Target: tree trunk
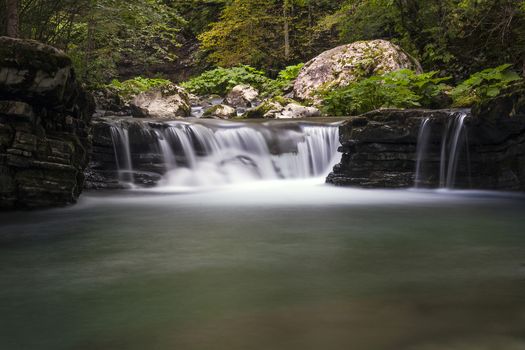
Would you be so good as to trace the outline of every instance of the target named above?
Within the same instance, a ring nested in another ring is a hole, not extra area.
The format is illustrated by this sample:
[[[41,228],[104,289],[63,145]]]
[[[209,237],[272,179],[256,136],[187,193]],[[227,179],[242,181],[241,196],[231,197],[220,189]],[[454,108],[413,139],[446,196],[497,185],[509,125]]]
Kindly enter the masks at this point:
[[[89,67],[91,63],[92,59],[92,55],[95,47],[95,40],[94,38],[96,26],[96,22],[93,14],[91,14],[88,19],[87,24],[87,33],[85,50],[84,54],[83,71],[83,76],[84,80],[88,80],[90,74]]]
[[[287,0],[285,0],[284,3],[283,7],[284,27],[284,53],[286,61],[288,61],[290,56],[290,36],[289,23],[289,19],[288,8],[289,4]]]
[[[19,0],[6,0],[7,22],[6,32],[8,37],[19,38],[19,15],[18,11],[19,7]]]

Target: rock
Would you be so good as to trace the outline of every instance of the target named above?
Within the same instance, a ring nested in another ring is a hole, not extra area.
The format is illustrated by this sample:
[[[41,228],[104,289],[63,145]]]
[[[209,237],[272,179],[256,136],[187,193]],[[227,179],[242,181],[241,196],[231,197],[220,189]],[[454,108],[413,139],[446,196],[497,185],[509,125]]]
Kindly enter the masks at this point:
[[[216,105],[207,109],[203,114],[203,118],[207,118],[226,119],[234,118],[237,116],[237,112],[235,108],[225,105],[219,104],[221,105]]]
[[[491,99],[481,102],[473,107],[473,114],[474,114],[488,121],[490,120],[495,121],[502,119],[525,115],[525,83],[518,83],[508,88],[499,95]]]
[[[258,91],[252,87],[248,85],[237,85],[227,95],[225,100],[227,104],[235,108],[249,108],[256,107],[259,95]]]
[[[258,106],[254,108],[247,111],[243,116],[244,118],[253,119],[275,119],[277,114],[283,111],[284,107],[280,102],[273,100],[267,100],[262,103]]]
[[[103,87],[96,90],[92,92],[94,99],[95,99],[96,111],[97,116],[127,116],[131,115],[131,109],[127,100],[125,102],[116,89],[109,87]]]
[[[182,88],[173,84],[169,84],[164,86],[151,89],[138,95],[131,101],[130,105],[133,116],[137,118],[148,118],[166,120],[189,117],[191,113],[191,107],[189,97],[185,90]]]
[[[296,103],[290,103],[279,112],[275,114],[275,119],[296,119],[316,117],[320,117],[321,115],[320,110],[314,107],[307,107],[300,105]]]
[[[257,107],[247,111],[244,116],[245,118],[254,119],[296,119],[322,116],[320,110],[314,107],[306,107],[299,104],[298,102],[288,98],[280,97],[276,97],[264,101]]]
[[[83,173],[88,163],[88,156],[91,146],[90,127],[91,117],[94,110],[94,102],[91,97],[76,80],[71,60],[62,52],[52,47],[33,41],[0,37],[0,209],[21,209],[59,206],[74,203],[83,189],[84,181]]]
[[[332,49],[321,54],[305,64],[294,84],[294,97],[300,100],[309,100],[315,103],[320,103],[319,90],[328,89],[344,86],[359,79],[382,74],[401,69],[411,69],[419,73],[423,72],[421,65],[412,57],[397,46],[385,40],[374,40],[370,41],[360,41]]]
[[[469,111],[459,110],[381,110],[351,118],[340,127],[340,136],[342,157],[341,161],[327,178],[328,183],[343,186],[355,186],[369,188],[408,188],[414,186],[417,157],[418,138],[423,119],[428,118],[429,132],[419,182],[421,187],[436,188],[442,184],[441,169],[443,159],[447,165],[450,157],[442,158],[443,135],[449,134],[451,122]],[[468,138],[459,138],[457,170],[455,174],[454,188],[525,191],[525,115],[503,115],[496,121],[485,117],[482,111],[466,115],[464,126],[468,133]]]

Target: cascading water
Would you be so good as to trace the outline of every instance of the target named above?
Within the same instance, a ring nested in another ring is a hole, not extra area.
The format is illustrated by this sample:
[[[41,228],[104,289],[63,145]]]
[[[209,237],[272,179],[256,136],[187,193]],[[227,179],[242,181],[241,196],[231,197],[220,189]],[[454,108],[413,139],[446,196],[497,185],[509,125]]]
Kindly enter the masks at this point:
[[[129,137],[129,133],[127,129],[119,125],[112,125],[110,129],[113,145],[115,157],[115,161],[117,168],[119,177],[119,181],[125,183],[133,183],[133,168],[130,147]]]
[[[465,121],[468,116],[468,112],[452,113],[450,119],[446,122],[442,133],[439,157],[439,188],[454,188],[456,181],[456,176],[458,169],[458,163],[463,149],[466,143],[467,159],[468,162],[468,131],[465,125]],[[432,128],[432,118],[425,118],[422,122],[419,132],[417,145],[416,162],[415,187],[418,188],[423,181],[423,168],[426,158],[430,158],[429,151]]]
[[[430,133],[431,129],[430,128],[430,118],[424,118],[421,125],[418,137],[418,141],[416,155],[416,167],[415,186],[416,188],[420,187],[422,179],[421,180],[422,173],[423,161],[428,149]]]
[[[156,150],[162,161],[165,172],[158,186],[171,187],[205,187],[261,180],[296,179],[325,176],[338,159],[339,133],[337,124],[323,125],[296,123],[288,124],[272,122],[262,124],[202,121],[192,123],[175,121],[161,124],[135,123],[143,131],[134,134],[152,136],[156,139]],[[132,159],[146,157],[135,152],[131,147],[127,124],[112,126],[111,131],[114,144],[116,160],[120,173],[132,174],[139,169],[133,169]],[[121,181],[132,182],[134,178],[120,177]],[[124,153],[126,161],[121,161]]]
[[[440,183],[441,187],[450,188],[454,187],[458,161],[459,159],[460,148],[463,144],[464,136],[466,133],[464,122],[467,116],[467,113],[461,113],[449,121],[448,132],[446,133],[451,135],[444,135],[443,145],[446,145],[446,139],[451,139],[448,143],[448,156],[446,152],[442,152],[440,171]],[[442,148],[443,151],[446,148]]]

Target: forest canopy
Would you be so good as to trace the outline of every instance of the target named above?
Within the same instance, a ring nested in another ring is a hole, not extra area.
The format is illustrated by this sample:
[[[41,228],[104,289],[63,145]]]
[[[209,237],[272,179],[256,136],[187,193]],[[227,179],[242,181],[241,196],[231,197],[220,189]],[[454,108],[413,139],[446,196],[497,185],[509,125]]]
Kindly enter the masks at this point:
[[[426,71],[440,71],[443,76],[451,76],[456,80],[463,79],[473,72],[507,63],[512,63],[517,71],[523,71],[525,64],[525,1],[517,0],[238,0],[0,0],[1,9],[5,9],[7,3],[17,2],[19,21],[19,36],[33,39],[62,48],[73,58],[80,77],[90,83],[107,82],[115,78],[129,78],[139,74],[168,77],[177,81],[189,77],[180,74],[181,67],[197,73],[209,68],[249,65],[273,75],[287,66],[304,62],[327,49],[355,41],[381,38],[394,42],[420,60]],[[7,11],[2,11],[0,17],[1,35],[6,34]]]

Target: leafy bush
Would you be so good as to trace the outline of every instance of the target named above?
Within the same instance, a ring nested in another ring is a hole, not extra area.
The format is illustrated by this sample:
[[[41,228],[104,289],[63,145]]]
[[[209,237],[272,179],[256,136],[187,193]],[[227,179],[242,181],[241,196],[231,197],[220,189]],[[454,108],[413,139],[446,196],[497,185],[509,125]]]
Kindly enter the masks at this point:
[[[209,94],[226,95],[231,89],[237,85],[244,84],[250,85],[257,89],[263,93],[273,89],[274,80],[265,76],[264,72],[256,70],[252,67],[243,65],[231,68],[224,68],[220,67],[203,73],[201,75],[181,84],[184,88],[193,93],[203,95]]]
[[[274,80],[267,77],[264,72],[247,65],[243,65],[231,68],[217,68],[203,73],[199,76],[181,84],[184,88],[193,93],[201,95],[214,94],[225,96],[231,89],[237,85],[244,84],[250,85],[257,89],[262,95],[271,96],[279,95],[283,89],[287,88],[290,84],[298,76],[300,69],[305,65],[301,63],[297,65],[287,67],[278,74],[278,78]]]
[[[388,73],[380,76],[375,76],[352,83],[349,86],[330,91],[324,92],[324,106],[325,112],[331,115],[352,115],[365,113],[369,111],[381,108],[398,108],[427,107],[433,105],[436,99],[443,93],[446,88],[445,81],[451,78],[442,78],[436,77],[437,72],[433,72],[422,74],[417,74],[410,70],[406,69]]]
[[[466,80],[453,89],[451,93],[453,98],[455,107],[468,107],[487,99],[499,95],[503,89],[507,88],[510,84],[521,79],[521,77],[515,72],[510,70],[511,64],[505,64],[498,67],[486,69],[472,75]]]
[[[290,88],[293,82],[298,76],[301,70],[304,66],[304,62],[296,65],[287,67],[278,73],[277,79],[275,81],[273,85],[273,94],[277,94],[281,93]]]
[[[115,89],[120,96],[125,99],[129,99],[141,93],[156,87],[162,86],[172,83],[168,80],[155,78],[155,79],[150,78],[136,77],[136,78],[122,82],[114,80],[106,86],[112,89]]]
[[[291,82],[297,78],[301,70],[304,66],[304,63],[300,63],[298,64],[293,66],[289,66],[284,69],[278,73],[278,80],[283,81]]]

